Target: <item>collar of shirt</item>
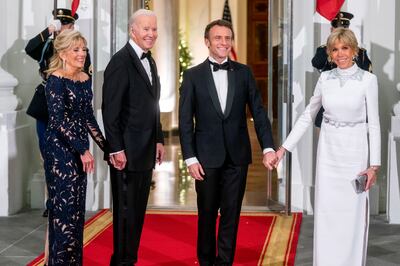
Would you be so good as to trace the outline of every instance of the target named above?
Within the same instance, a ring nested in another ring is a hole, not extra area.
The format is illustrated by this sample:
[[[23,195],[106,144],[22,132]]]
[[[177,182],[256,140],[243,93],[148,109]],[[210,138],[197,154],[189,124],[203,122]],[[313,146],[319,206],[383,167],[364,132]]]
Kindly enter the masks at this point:
[[[150,63],[148,59],[146,58],[141,59],[141,57],[144,52],[144,50],[139,47],[132,39],[129,39],[129,43],[132,47],[137,55],[145,70],[151,84],[152,84],[152,77]],[[145,60],[146,59],[148,60]]]
[[[140,59],[142,55],[145,51],[141,48],[131,39],[129,39],[129,43],[132,47],[140,60],[144,60],[145,59]]]
[[[209,56],[208,59],[210,61],[214,63],[222,64],[228,61],[228,58],[226,58],[220,63],[216,61],[213,57]]]

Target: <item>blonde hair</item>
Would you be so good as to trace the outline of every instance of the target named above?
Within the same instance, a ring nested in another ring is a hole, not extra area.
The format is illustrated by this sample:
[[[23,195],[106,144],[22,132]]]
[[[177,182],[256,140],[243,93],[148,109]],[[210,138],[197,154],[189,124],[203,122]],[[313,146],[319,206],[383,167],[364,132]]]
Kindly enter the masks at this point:
[[[67,30],[64,30],[58,35],[54,41],[53,45],[54,53],[50,60],[49,68],[45,71],[47,75],[47,77],[51,75],[55,71],[63,68],[63,61],[60,56],[60,53],[69,49],[74,45],[79,42],[83,42],[85,46],[87,45],[87,41],[86,40],[80,32],[75,30],[65,29]]]
[[[346,28],[337,28],[330,34],[327,40],[327,52],[330,58],[330,56],[334,48],[335,43],[338,41],[343,43],[343,44],[348,46],[354,51],[355,55],[357,55],[359,51],[357,39],[354,33],[350,29]]]

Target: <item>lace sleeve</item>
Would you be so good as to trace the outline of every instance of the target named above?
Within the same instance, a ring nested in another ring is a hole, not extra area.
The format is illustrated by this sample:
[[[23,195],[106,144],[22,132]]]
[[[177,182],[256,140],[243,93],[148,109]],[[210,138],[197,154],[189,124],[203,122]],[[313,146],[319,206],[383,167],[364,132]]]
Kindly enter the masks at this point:
[[[85,113],[86,117],[86,121],[88,132],[92,138],[102,151],[106,153],[108,152],[107,145],[107,143],[102,132],[101,131],[96,119],[95,120],[93,108],[90,98],[86,107]],[[91,90],[90,86],[88,89]]]

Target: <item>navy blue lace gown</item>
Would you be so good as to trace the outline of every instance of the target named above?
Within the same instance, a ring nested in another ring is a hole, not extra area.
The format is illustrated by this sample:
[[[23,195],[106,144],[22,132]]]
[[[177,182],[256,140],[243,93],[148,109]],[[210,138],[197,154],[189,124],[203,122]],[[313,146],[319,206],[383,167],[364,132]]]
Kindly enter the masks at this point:
[[[104,151],[106,143],[93,114],[92,101],[91,79],[82,82],[52,75],[48,79],[45,91],[48,105],[49,121],[45,136],[45,155],[44,162],[49,201],[48,199],[49,221],[49,265],[82,265],[83,235],[87,178],[80,157],[89,147],[89,134]]]

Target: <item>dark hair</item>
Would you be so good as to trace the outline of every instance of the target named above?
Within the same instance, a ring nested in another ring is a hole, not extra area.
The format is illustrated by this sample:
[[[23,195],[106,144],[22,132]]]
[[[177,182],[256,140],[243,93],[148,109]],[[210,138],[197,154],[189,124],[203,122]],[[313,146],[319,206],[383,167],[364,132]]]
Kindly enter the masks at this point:
[[[233,28],[231,23],[225,20],[219,19],[211,22],[207,25],[205,29],[204,36],[205,39],[209,39],[209,33],[212,27],[216,26],[220,26],[225,27],[230,29],[232,34],[232,41],[234,38],[234,33]]]

